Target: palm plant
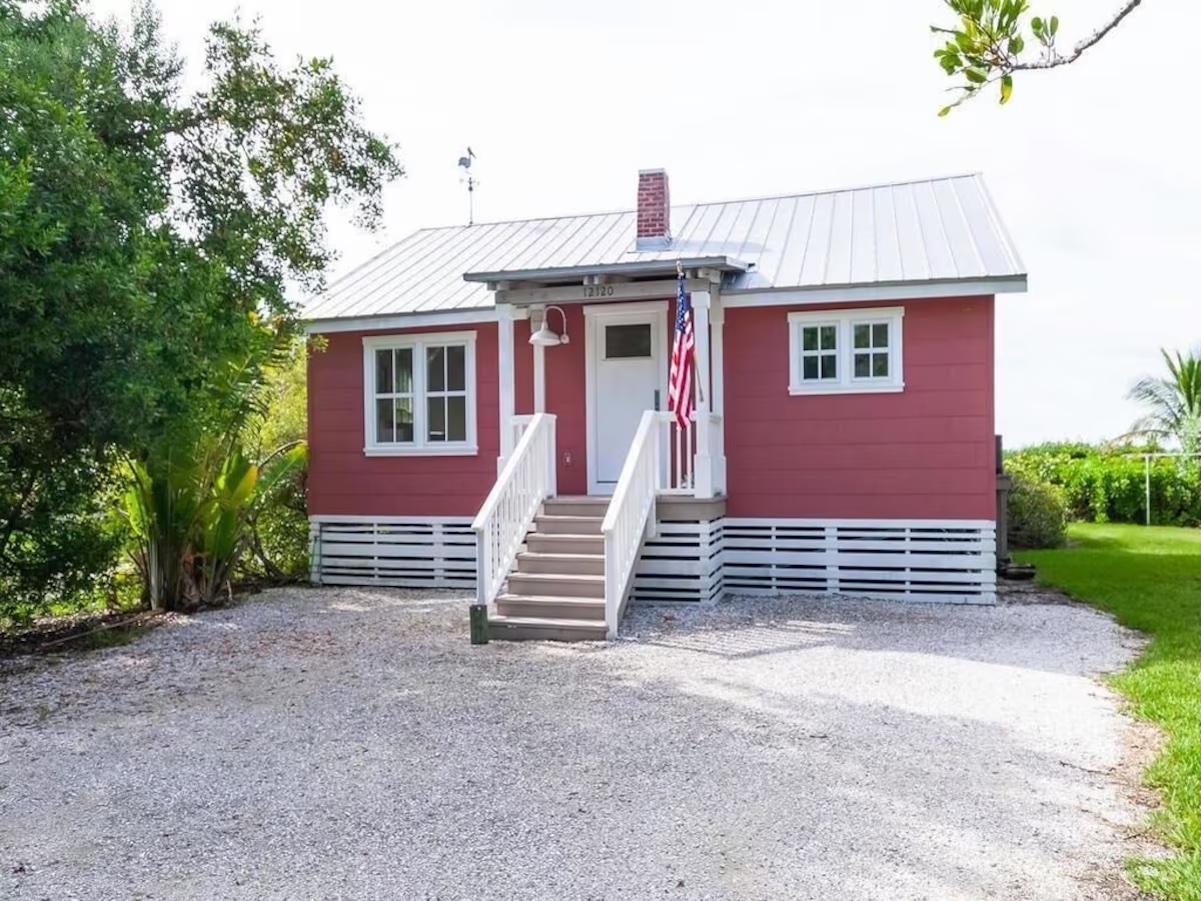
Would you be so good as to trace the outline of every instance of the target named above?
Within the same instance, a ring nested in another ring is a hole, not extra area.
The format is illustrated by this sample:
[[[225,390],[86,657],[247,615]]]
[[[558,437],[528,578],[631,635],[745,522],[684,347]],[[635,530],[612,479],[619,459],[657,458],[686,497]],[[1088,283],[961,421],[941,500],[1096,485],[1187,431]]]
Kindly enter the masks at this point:
[[[1168,377],[1143,376],[1130,390],[1128,398],[1142,404],[1147,413],[1135,423],[1132,434],[1150,438],[1175,438],[1185,453],[1193,454],[1201,452],[1201,350],[1195,350],[1186,355],[1178,351],[1173,353],[1160,349],[1168,371]]]
[[[294,440],[254,463],[244,451],[245,430],[264,410],[264,365],[253,355],[217,367],[207,388],[210,402],[199,404],[199,415],[188,417],[165,429],[141,459],[130,462],[124,506],[135,543],[134,558],[142,573],[146,598],[155,610],[181,609],[214,602],[229,585],[230,575],[249,544],[254,517],[305,464],[305,443]],[[272,346],[264,356],[274,363],[279,348]]]

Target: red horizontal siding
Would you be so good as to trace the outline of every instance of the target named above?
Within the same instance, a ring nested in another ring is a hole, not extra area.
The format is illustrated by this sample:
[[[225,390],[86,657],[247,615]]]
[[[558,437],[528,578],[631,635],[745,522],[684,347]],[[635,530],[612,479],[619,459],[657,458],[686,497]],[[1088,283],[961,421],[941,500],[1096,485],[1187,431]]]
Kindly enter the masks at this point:
[[[927,519],[995,519],[995,477],[993,347],[993,298],[975,297],[918,301],[904,304],[903,342],[905,391],[899,393],[792,397],[788,392],[789,370],[788,307],[727,309],[725,336],[726,445],[728,481],[728,515],[735,517]]]
[[[327,335],[327,349],[310,357],[308,376],[309,453],[309,513],[315,515],[398,516],[474,516],[495,480],[498,451],[498,406],[497,325],[486,323],[467,326],[408,330],[404,333],[468,330],[476,332],[476,429],[479,454],[474,456],[431,456],[369,457],[364,454],[363,336],[388,332],[354,332]]]

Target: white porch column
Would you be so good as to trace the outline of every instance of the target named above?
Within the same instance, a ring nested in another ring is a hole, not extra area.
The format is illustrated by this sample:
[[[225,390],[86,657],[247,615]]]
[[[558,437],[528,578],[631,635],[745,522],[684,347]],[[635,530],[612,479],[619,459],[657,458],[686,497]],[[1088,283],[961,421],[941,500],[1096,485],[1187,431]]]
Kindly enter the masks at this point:
[[[710,435],[713,472],[713,482],[715,493],[726,494],[726,461],[724,449],[725,423],[724,389],[724,306],[719,293],[715,291],[711,299],[710,321],[711,331],[710,341],[711,391],[710,406],[713,413],[721,417],[721,421]]]
[[[713,498],[715,489],[712,464],[710,406],[711,395],[710,362],[710,318],[711,294],[707,291],[698,291],[691,294],[694,319],[695,347],[697,370],[697,390],[695,410],[696,422],[696,452],[693,470],[694,488],[693,495],[698,498]]]
[[[532,348],[533,354],[533,379],[534,413],[546,412],[545,347],[535,344]],[[539,329],[545,321],[546,313],[545,308],[532,308],[530,315],[530,324],[531,334]]]
[[[498,373],[499,395],[499,454],[497,462],[498,474],[514,450],[512,418],[515,414],[514,320],[511,306],[502,303],[498,308]]]

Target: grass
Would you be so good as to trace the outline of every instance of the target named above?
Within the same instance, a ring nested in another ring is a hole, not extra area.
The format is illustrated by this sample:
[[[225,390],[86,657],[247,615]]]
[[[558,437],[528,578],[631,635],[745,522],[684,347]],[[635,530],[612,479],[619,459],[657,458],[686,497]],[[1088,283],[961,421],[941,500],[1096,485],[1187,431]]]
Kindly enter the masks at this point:
[[[1165,749],[1146,774],[1147,783],[1160,791],[1165,806],[1156,816],[1156,825],[1177,853],[1167,860],[1133,861],[1130,872],[1142,888],[1157,897],[1174,901],[1201,901],[1201,530],[1078,523],[1070,528],[1068,549],[1022,553],[1018,558],[1037,565],[1039,582],[1059,588],[1114,615],[1121,624],[1149,634],[1153,639],[1143,656],[1127,671],[1112,678],[1112,685],[1130,700],[1136,714],[1159,725],[1169,737]]]

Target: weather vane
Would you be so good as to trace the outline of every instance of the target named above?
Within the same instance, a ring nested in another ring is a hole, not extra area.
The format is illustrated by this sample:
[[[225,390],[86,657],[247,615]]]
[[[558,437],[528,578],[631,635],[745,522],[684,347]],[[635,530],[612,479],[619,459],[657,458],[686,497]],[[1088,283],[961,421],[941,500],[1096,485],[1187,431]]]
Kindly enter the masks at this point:
[[[463,176],[460,182],[465,182],[467,186],[469,199],[469,226],[474,225],[474,191],[476,186],[479,182],[471,173],[471,167],[475,159],[475,155],[469,145],[466,151],[466,155],[459,158],[458,165],[463,171]]]

